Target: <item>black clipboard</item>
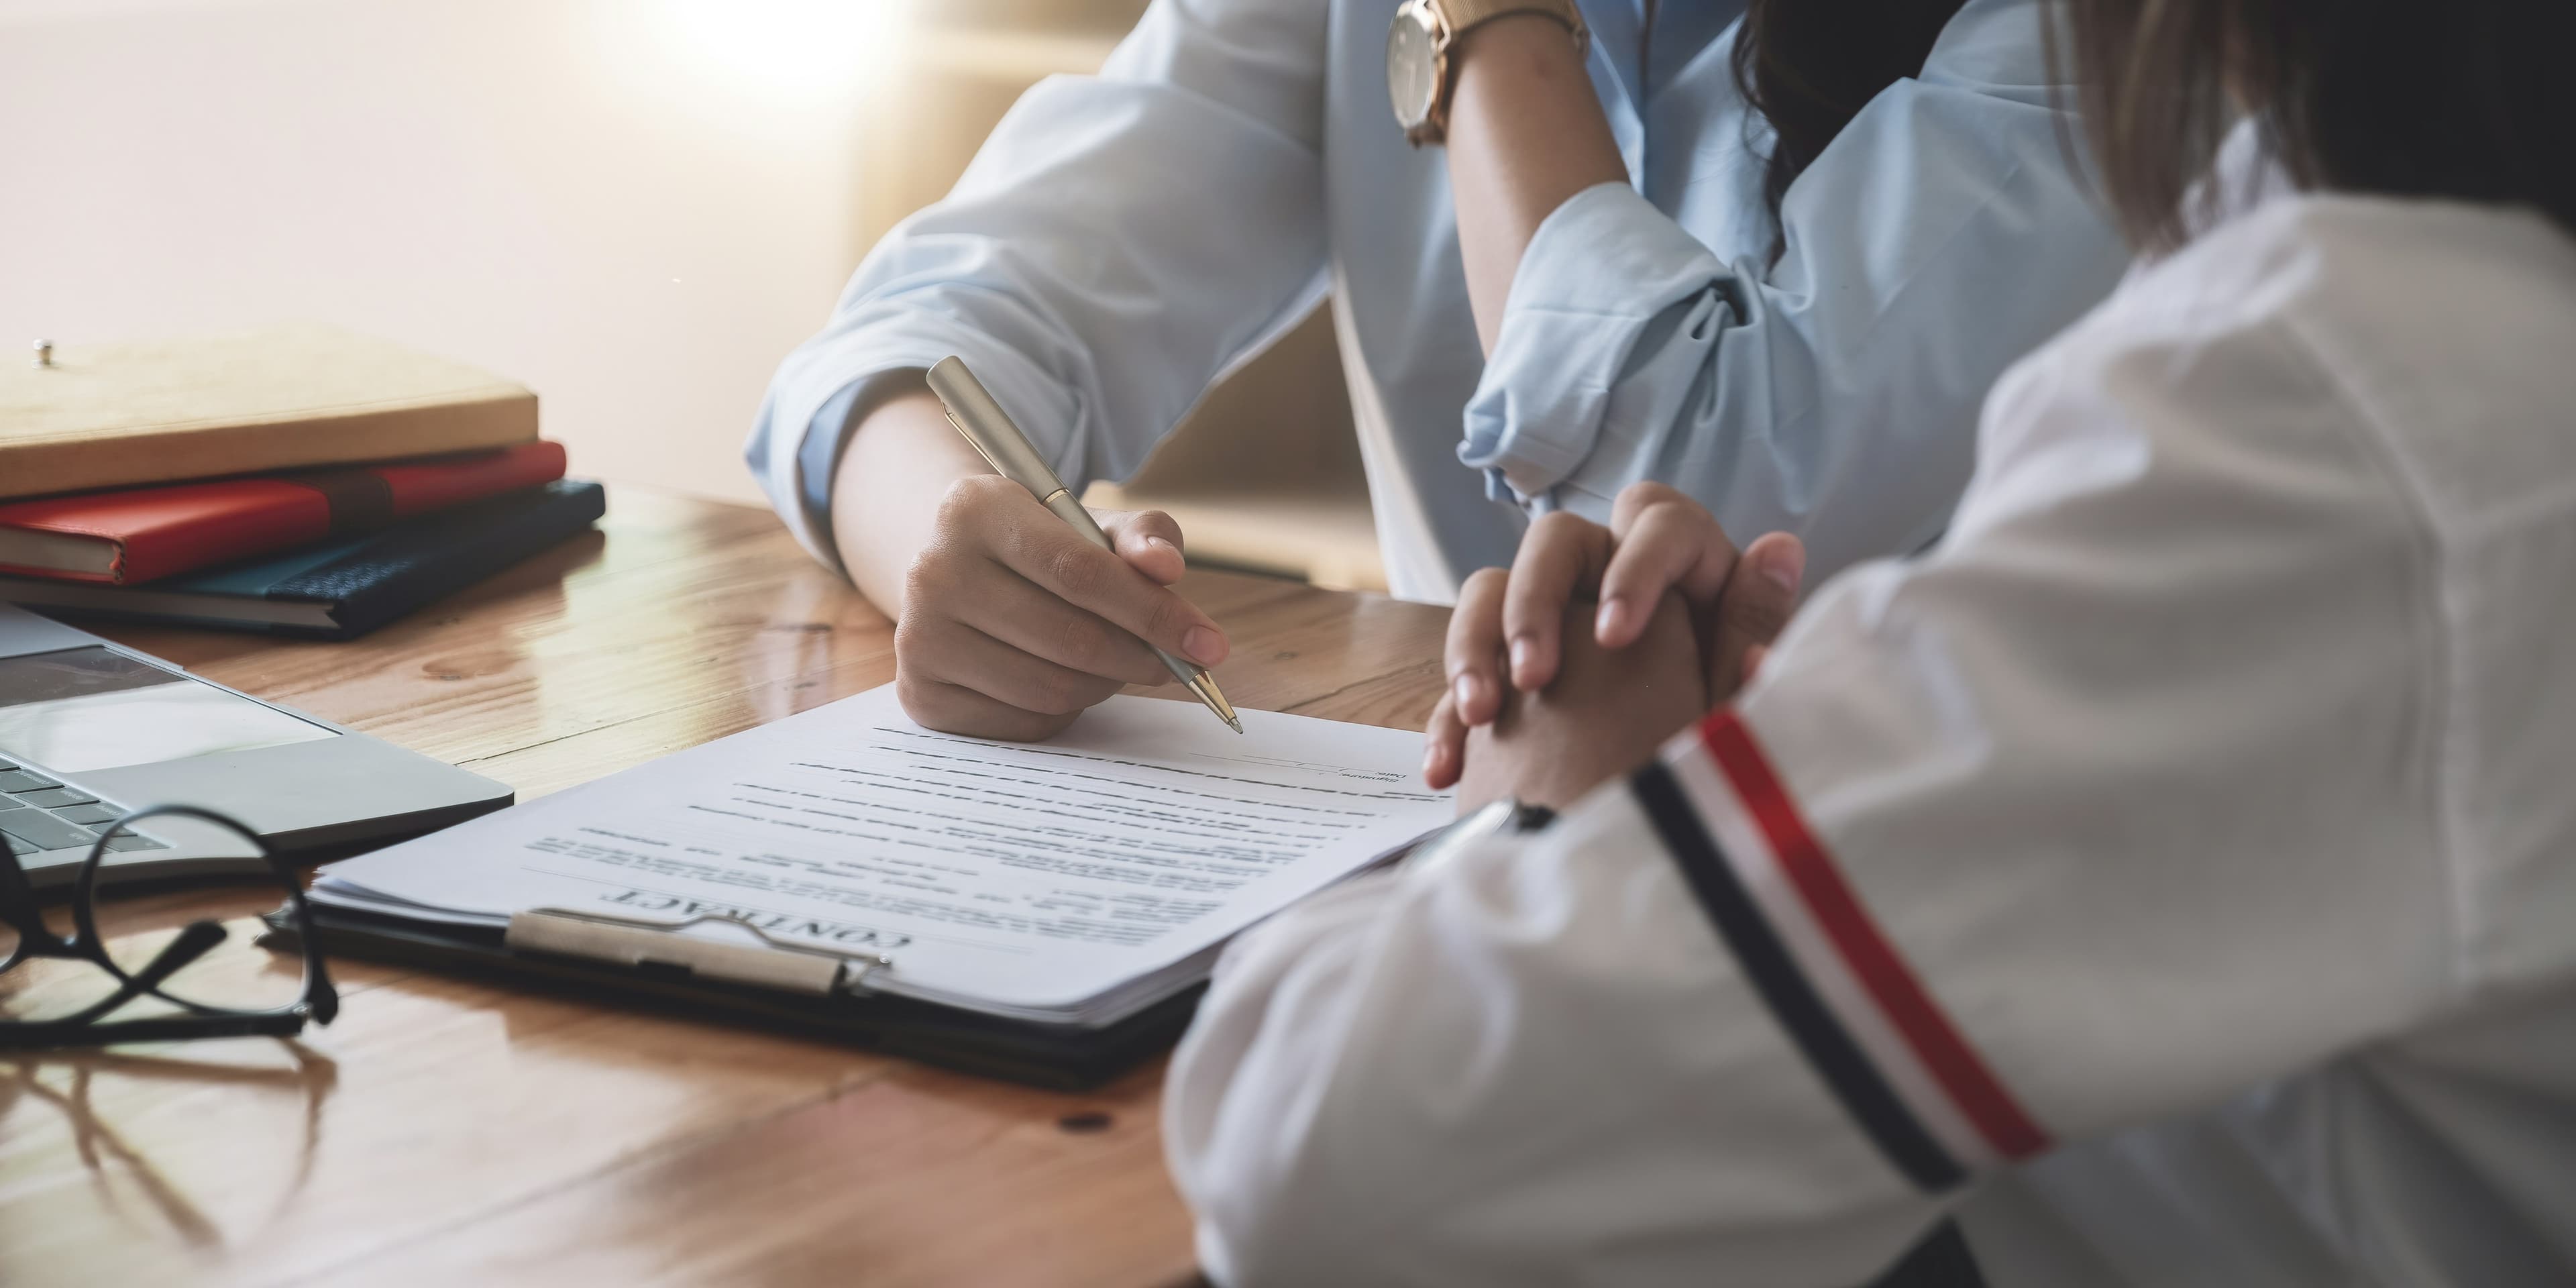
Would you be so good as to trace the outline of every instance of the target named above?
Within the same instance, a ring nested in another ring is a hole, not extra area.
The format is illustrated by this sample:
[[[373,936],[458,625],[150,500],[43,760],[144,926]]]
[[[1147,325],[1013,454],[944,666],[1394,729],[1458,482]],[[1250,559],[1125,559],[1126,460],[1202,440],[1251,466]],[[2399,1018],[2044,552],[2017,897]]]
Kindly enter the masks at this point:
[[[315,905],[311,911],[316,938],[327,955],[422,967],[576,998],[675,1013],[692,1019],[781,1031],[832,1041],[953,1070],[1056,1090],[1088,1091],[1169,1048],[1185,1030],[1205,985],[1197,984],[1104,1027],[1079,1027],[1000,1018],[885,994],[812,996],[700,976],[686,969],[657,969],[512,948],[499,927],[456,925]],[[263,944],[291,948],[298,940],[291,917],[281,910],[267,916]]]
[[[432,921],[317,904],[310,905],[314,932],[325,954],[406,965],[532,987],[584,1000],[636,1005],[718,1023],[778,1030],[846,1044],[957,1071],[1051,1089],[1076,1091],[1092,1089],[1170,1048],[1186,1028],[1207,985],[1200,981],[1105,1026],[1079,1026],[997,1017],[888,994],[844,991],[798,992],[711,976],[689,965],[667,960],[621,961],[513,945],[513,932],[497,927]],[[1473,840],[1495,833],[1544,827],[1548,813],[1506,799],[1391,851],[1364,871],[1407,859],[1416,864],[1438,864]],[[279,949],[297,946],[296,924],[287,909],[268,914],[262,943]],[[657,938],[667,945],[676,926],[654,926]],[[615,918],[576,918],[615,923]]]

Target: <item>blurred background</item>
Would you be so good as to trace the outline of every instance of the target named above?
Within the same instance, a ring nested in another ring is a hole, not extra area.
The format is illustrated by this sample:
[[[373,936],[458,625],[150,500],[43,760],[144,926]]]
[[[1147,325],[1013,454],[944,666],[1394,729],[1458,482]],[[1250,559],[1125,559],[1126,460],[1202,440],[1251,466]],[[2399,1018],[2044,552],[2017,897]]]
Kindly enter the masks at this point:
[[[321,321],[472,362],[537,390],[546,435],[569,446],[576,474],[730,500],[760,500],[738,454],[772,369],[816,328],[865,250],[905,215],[942,195],[1019,92],[1046,75],[1092,72],[1144,8],[1143,0],[0,0],[0,118],[9,124],[0,201],[0,337],[14,354],[39,337],[73,343],[246,330],[286,321]],[[1181,517],[1195,559],[1361,589],[1384,586],[1328,319],[1320,313],[1214,392],[1136,479],[1093,500],[1165,505]]]

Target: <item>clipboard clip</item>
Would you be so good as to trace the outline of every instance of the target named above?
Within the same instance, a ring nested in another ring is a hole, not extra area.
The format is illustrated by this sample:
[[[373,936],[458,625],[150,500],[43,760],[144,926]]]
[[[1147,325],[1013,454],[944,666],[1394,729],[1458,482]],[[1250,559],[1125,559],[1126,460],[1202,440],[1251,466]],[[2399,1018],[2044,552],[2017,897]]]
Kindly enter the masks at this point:
[[[782,941],[742,919],[707,913],[672,922],[626,917],[548,906],[515,913],[510,918],[503,942],[512,949],[607,962],[640,970],[674,971],[704,978],[812,995],[865,994],[869,978],[896,965],[889,956]],[[758,944],[735,943],[681,933],[702,923],[721,923],[750,933]]]

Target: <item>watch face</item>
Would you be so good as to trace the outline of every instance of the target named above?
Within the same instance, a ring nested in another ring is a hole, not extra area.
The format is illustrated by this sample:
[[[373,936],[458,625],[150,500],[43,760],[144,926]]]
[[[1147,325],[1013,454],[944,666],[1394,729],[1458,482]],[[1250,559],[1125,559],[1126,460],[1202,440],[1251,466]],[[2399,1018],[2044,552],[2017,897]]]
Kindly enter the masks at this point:
[[[1430,118],[1438,91],[1437,40],[1432,17],[1420,0],[1411,0],[1400,9],[1393,22],[1388,38],[1388,82],[1393,111],[1400,125],[1410,130]]]

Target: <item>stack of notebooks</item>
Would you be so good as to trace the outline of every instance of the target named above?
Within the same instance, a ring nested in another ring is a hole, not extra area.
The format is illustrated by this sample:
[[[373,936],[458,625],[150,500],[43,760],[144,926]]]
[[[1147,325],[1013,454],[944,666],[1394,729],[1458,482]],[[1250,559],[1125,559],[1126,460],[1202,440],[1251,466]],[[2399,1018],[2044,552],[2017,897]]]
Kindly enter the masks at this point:
[[[566,479],[563,447],[539,439],[535,395],[470,367],[335,331],[294,329],[207,340],[60,348],[49,364],[0,369],[0,601],[65,613],[345,640],[368,631],[586,529],[605,512],[600,485]]]

